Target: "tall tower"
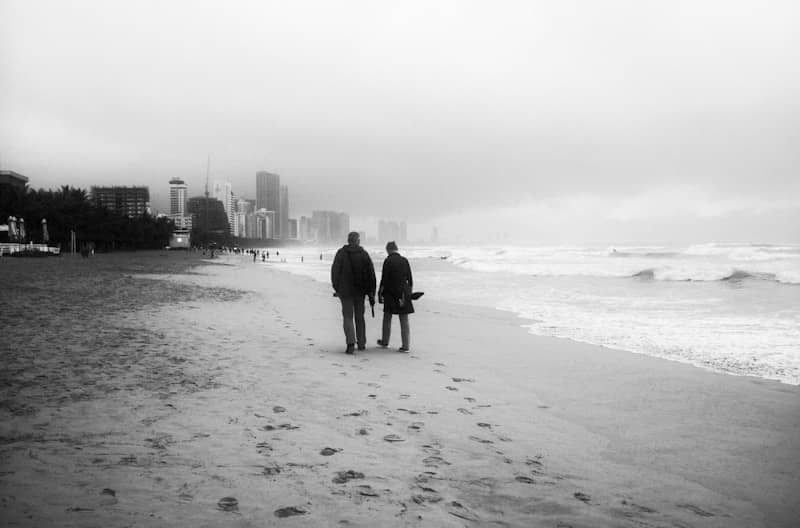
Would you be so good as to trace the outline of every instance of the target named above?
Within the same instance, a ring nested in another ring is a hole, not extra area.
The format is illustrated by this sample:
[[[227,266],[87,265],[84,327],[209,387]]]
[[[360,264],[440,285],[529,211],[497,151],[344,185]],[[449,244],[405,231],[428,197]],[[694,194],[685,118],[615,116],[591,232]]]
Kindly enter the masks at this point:
[[[234,232],[235,218],[234,197],[232,191],[232,186],[230,182],[226,181],[215,180],[213,186],[213,197],[222,202],[232,234]]]
[[[280,238],[285,239],[289,239],[291,235],[289,228],[289,205],[288,186],[281,184],[280,189],[279,218],[278,225],[280,229]]]
[[[170,215],[177,215],[184,216],[186,213],[186,204],[188,196],[188,186],[182,179],[174,178],[169,181],[170,189]]]
[[[264,209],[275,213],[277,223],[280,216],[280,175],[263,171],[256,172],[256,210]],[[275,233],[280,233],[279,229],[275,229]]]

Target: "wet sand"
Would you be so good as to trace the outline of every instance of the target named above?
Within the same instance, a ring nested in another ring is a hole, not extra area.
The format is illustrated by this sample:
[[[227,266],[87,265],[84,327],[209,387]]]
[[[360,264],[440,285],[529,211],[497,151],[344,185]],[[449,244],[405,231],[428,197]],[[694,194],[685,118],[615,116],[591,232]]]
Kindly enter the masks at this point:
[[[800,516],[800,390],[793,386],[708,372],[686,365],[567,341],[529,336],[512,315],[452,305],[424,297],[412,319],[412,354],[376,347],[381,317],[368,318],[368,350],[345,356],[338,303],[327,286],[242,257],[226,257],[208,265],[197,254],[153,252],[80,259],[10,259],[0,262],[4,288],[0,294],[2,377],[0,387],[0,517],[10,526],[664,526],[797,526]]]

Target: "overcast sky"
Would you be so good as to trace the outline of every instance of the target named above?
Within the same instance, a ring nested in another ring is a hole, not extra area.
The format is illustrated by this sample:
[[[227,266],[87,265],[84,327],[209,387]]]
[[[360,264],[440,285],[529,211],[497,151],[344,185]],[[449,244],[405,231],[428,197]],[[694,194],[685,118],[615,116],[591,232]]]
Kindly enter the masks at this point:
[[[256,170],[276,171],[289,186],[292,217],[318,209],[346,210],[369,233],[378,217],[405,219],[420,236],[436,225],[444,239],[468,241],[476,238],[533,243],[682,243],[710,241],[800,242],[800,1],[523,1],[325,2],[77,1],[0,0],[0,166],[28,175],[31,186],[149,185],[154,208],[166,210],[169,178],[186,178],[192,195],[203,193],[207,155],[211,156],[211,179],[230,180],[237,195],[254,198]]]

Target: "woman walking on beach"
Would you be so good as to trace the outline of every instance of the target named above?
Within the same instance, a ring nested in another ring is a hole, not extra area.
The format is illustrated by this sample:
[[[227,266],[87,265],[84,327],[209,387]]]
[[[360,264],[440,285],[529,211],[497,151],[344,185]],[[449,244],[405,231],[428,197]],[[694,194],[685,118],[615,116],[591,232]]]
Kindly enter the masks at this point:
[[[392,315],[397,314],[400,320],[401,334],[401,343],[400,352],[408,352],[410,344],[410,332],[408,314],[414,313],[411,295],[413,284],[412,274],[408,260],[398,253],[398,246],[393,240],[386,244],[387,257],[384,261],[379,289],[379,302],[384,303],[384,313],[382,327],[382,337],[377,344],[382,347],[388,347],[391,331]]]

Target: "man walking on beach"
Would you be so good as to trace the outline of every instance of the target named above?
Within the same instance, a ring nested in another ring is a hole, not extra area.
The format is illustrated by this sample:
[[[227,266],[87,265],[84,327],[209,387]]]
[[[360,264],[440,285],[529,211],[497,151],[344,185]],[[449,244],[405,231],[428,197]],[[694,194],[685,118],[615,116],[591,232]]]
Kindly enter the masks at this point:
[[[376,278],[373,264],[369,255],[360,245],[360,240],[358,232],[350,232],[348,236],[348,244],[339,249],[336,254],[331,269],[331,280],[335,295],[339,297],[342,306],[343,324],[347,347],[346,354],[353,354],[356,344],[359,350],[364,350],[366,342],[364,313],[365,309],[365,296],[369,298],[370,304],[374,305],[376,285]]]

